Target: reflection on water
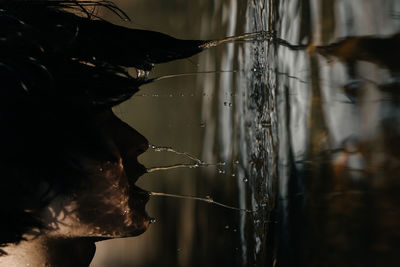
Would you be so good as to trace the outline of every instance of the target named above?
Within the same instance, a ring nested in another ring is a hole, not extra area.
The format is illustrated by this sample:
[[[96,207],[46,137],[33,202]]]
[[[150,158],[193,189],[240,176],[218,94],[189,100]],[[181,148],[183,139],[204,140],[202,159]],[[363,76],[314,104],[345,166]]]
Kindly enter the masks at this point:
[[[267,260],[270,265],[277,264],[281,266],[374,266],[382,264],[395,266],[399,238],[397,205],[399,201],[397,195],[398,185],[396,171],[399,167],[397,152],[392,149],[399,137],[399,114],[395,94],[382,90],[381,85],[393,92],[398,88],[398,40],[399,22],[392,14],[399,8],[396,1],[311,1],[281,1],[267,8],[277,16],[268,21],[276,31],[278,37],[298,46],[289,46],[279,41],[269,43],[268,48],[274,57],[267,61],[267,67],[276,70],[267,78],[276,82],[267,84],[266,88],[276,93],[277,147],[275,152],[277,157],[277,195],[274,215],[275,227],[266,243],[273,241]],[[266,259],[260,254],[253,259],[258,263]],[[258,5],[251,8],[258,10]],[[260,24],[255,29],[264,26]]]
[[[267,40],[240,44],[230,44],[212,49],[192,59],[156,69],[154,76],[176,73],[212,71],[217,70],[226,72],[164,80],[139,92],[137,97],[115,109],[119,116],[142,131],[151,142],[189,152],[203,162],[226,162],[226,166],[174,170],[147,174],[142,182],[147,189],[162,192],[204,196],[245,209],[256,210],[251,215],[191,201],[151,200],[151,214],[157,217],[157,223],[143,236],[136,239],[116,240],[98,244],[98,253],[92,266],[302,266],[395,266],[400,239],[398,183],[399,157],[399,59],[400,3],[395,0],[347,1],[343,0],[217,1],[186,2],[176,1],[154,1],[119,2],[120,6],[132,14],[134,28],[141,25],[182,38],[214,39],[237,34],[265,31],[276,34]],[[171,164],[185,160],[184,156],[150,152],[142,158],[148,166]],[[143,14],[155,14],[150,22]]]

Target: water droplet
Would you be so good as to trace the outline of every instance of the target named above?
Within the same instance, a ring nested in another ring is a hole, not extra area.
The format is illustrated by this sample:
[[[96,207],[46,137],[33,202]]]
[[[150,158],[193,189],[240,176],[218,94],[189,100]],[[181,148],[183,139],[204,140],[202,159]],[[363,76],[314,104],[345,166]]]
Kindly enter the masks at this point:
[[[228,224],[227,226],[226,224],[225,229],[229,229],[230,228]]]
[[[27,86],[22,82],[20,82],[21,86],[25,92],[28,92],[29,90]]]
[[[237,229],[233,229],[233,232],[237,232]]]
[[[99,171],[102,172],[103,172],[103,168],[99,168]]]
[[[226,102],[224,102],[224,106],[227,106],[228,103]]]
[[[204,198],[206,198],[208,202],[213,202],[213,199],[208,195]]]
[[[204,128],[206,125],[203,121],[200,125],[201,128]]]
[[[148,76],[150,72],[148,71],[143,70],[139,69],[135,70],[137,71],[137,78],[142,79],[147,79]]]
[[[240,163],[239,160],[235,160],[234,163],[235,164],[239,164]]]
[[[234,173],[230,176],[235,177],[237,175]]]
[[[272,124],[268,121],[265,120],[261,122],[261,126],[264,128],[270,127],[271,125]]]
[[[194,164],[188,167],[191,168],[198,168],[199,166],[199,164],[197,163],[195,164]]]
[[[248,182],[248,178],[245,177],[241,180],[246,183]]]
[[[256,72],[258,70],[255,68],[253,68],[253,72]]]
[[[182,97],[184,97],[184,94],[182,93],[179,95]]]
[[[227,106],[232,107],[232,103],[228,103],[230,104]]]
[[[156,219],[154,218],[150,218],[150,222],[149,220],[150,224],[152,224],[156,223]]]
[[[225,174],[225,170],[219,169],[218,172],[220,174]]]

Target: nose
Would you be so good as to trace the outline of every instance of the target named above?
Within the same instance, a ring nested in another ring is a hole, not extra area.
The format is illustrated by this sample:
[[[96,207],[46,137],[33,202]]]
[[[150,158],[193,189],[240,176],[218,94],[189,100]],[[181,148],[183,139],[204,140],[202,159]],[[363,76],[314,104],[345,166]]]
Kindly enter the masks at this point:
[[[142,165],[138,163],[137,158],[140,154],[144,153],[148,148],[149,144],[147,139],[141,134],[131,127],[126,123],[121,120],[111,112],[107,114],[107,131],[113,142],[118,150],[120,156],[121,156],[124,169],[128,177],[131,182],[136,182],[137,179],[146,172],[146,168]]]
[[[121,120],[112,113],[108,116],[107,125],[109,132],[110,130],[113,140],[114,144],[116,145],[122,158],[131,157],[136,157],[143,153],[147,150],[149,145],[148,141],[145,137],[130,126],[126,123]]]
[[[131,148],[134,151],[130,153],[132,153],[136,155],[136,157],[144,153],[149,147],[149,143],[147,139],[142,135],[135,130],[133,129],[136,133],[135,134],[136,137],[135,146]]]
[[[138,156],[143,153],[149,148],[149,144],[147,139],[143,136],[142,135],[143,139],[141,143],[138,148],[137,152]]]

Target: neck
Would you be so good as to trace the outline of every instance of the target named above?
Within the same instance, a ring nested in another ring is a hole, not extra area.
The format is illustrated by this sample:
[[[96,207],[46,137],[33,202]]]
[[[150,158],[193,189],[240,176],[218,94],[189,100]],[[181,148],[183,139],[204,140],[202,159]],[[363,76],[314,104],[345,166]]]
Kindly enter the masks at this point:
[[[44,236],[40,236],[27,241],[21,241],[18,245],[13,244],[1,249],[3,249],[8,255],[0,256],[0,266],[13,266],[17,267],[24,266],[39,267],[37,266],[65,267],[69,266],[88,267],[95,253],[95,239],[91,238],[70,238],[66,239],[58,238],[49,238]]]

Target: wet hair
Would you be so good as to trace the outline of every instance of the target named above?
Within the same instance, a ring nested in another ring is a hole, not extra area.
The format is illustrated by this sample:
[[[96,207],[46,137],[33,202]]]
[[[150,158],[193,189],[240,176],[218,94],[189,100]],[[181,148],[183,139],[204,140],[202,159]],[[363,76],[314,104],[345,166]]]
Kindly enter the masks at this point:
[[[156,64],[187,57],[200,52],[205,41],[195,40],[180,40],[158,32],[130,29],[112,24],[102,19],[96,12],[99,8],[105,8],[123,19],[128,20],[128,16],[110,1],[10,0],[0,0],[0,76],[1,80],[0,99],[0,144],[1,148],[0,159],[1,184],[0,189],[0,245],[22,241],[24,234],[45,227],[41,223],[39,213],[56,195],[72,193],[85,177],[86,173],[77,159],[77,155],[96,151],[92,140],[90,120],[94,114],[103,112],[128,99],[139,90],[139,86],[153,81],[143,76],[133,77],[127,72],[126,67],[135,67],[140,73],[150,71]],[[103,157],[102,153],[93,153],[87,156],[94,158]]]

